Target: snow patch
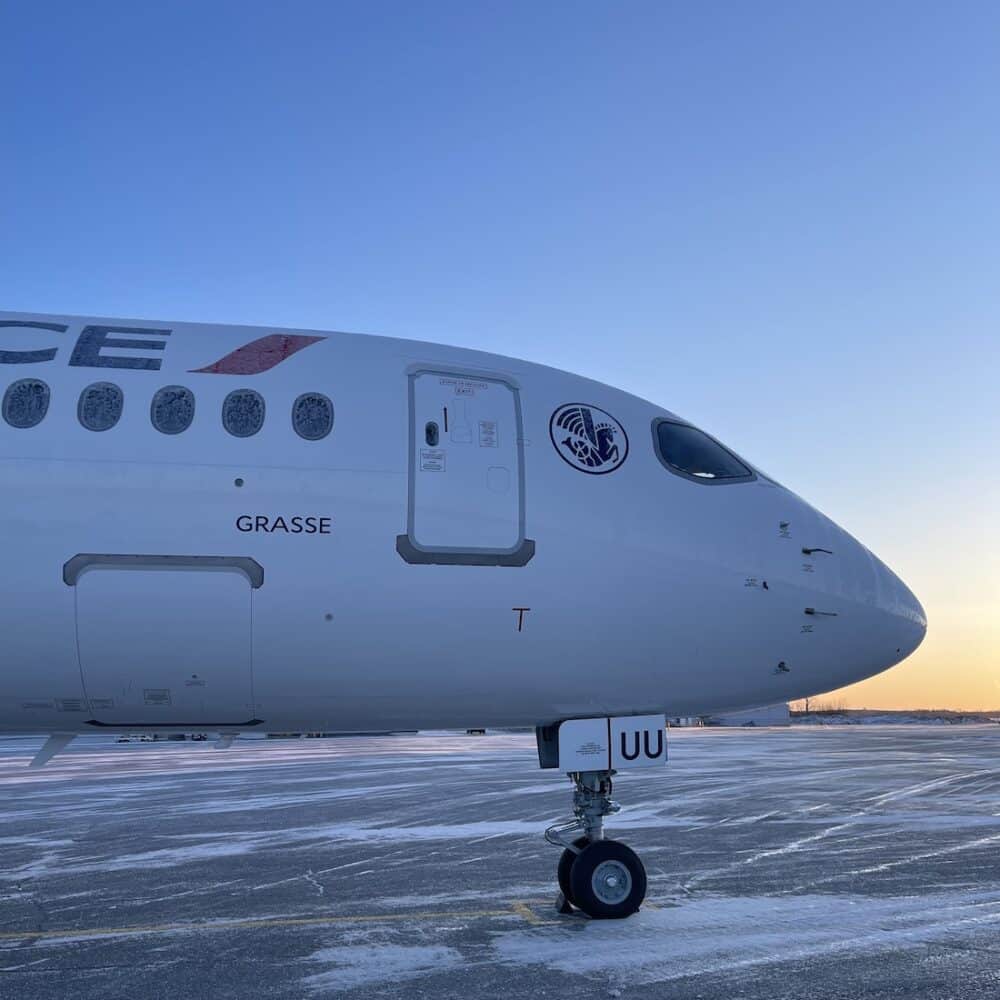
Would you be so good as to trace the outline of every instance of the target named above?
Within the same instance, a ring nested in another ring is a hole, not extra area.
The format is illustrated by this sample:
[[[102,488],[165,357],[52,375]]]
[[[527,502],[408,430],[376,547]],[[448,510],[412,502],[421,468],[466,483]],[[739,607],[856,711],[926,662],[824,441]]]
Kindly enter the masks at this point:
[[[1000,922],[1000,894],[957,894],[881,899],[859,896],[806,895],[793,897],[706,897],[664,909],[645,909],[627,921],[577,924],[542,935],[531,929],[496,933],[493,948],[501,962],[518,966],[538,965],[568,973],[609,975],[615,984],[632,986],[712,974],[755,965],[777,964],[842,953],[866,953],[915,947],[940,941],[961,930],[966,941],[969,933],[981,930],[994,935]]]
[[[449,970],[464,963],[459,950],[442,946],[352,945],[322,949],[312,954],[308,960],[336,965],[333,969],[305,977],[301,984],[310,991],[342,991],[385,982],[395,983]]]

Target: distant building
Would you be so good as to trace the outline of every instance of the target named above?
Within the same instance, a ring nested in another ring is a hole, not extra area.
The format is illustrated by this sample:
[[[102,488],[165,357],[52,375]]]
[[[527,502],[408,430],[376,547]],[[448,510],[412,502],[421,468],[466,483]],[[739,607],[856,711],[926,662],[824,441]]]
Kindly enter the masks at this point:
[[[787,703],[779,703],[754,709],[708,716],[704,718],[704,725],[733,727],[748,726],[759,726],[763,727],[786,726],[790,725],[790,711]]]

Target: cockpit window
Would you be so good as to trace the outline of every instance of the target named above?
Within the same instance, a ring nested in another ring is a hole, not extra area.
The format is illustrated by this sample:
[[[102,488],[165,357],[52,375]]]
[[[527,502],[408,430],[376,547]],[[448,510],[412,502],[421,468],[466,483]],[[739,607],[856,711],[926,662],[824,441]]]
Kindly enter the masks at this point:
[[[686,478],[702,483],[729,483],[747,481],[755,478],[752,470],[712,437],[691,425],[669,420],[662,419],[654,422],[653,430],[655,447],[660,461],[671,471]]]

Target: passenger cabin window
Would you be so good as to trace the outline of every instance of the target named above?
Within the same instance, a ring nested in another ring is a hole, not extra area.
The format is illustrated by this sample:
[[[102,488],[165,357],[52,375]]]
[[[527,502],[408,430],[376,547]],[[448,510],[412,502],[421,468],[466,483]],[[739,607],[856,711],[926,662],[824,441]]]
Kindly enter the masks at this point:
[[[171,385],[160,389],[154,394],[151,405],[150,416],[152,424],[159,432],[169,435],[179,434],[188,429],[192,422],[195,410],[195,397],[189,388],[177,385]]]
[[[253,436],[261,430],[265,415],[265,402],[262,396],[251,388],[231,391],[224,400],[222,413],[223,425],[229,434],[242,438]]]
[[[690,425],[667,420],[659,420],[654,425],[654,439],[658,457],[669,470],[686,478],[705,483],[729,483],[747,481],[755,478],[752,470],[712,437]]]
[[[11,426],[18,429],[29,429],[40,423],[47,413],[50,399],[49,387],[43,381],[36,379],[21,379],[11,384],[5,392],[2,403],[2,418]]]
[[[430,447],[436,447],[439,442],[439,426],[436,422],[432,421],[425,424],[425,442]]]
[[[329,398],[322,394],[313,392],[301,395],[295,400],[292,410],[292,421],[295,432],[305,440],[314,441],[324,438],[331,432],[334,420],[333,405]]]
[[[113,428],[118,422],[122,414],[124,401],[123,392],[117,385],[107,382],[99,382],[86,387],[81,393],[78,404],[78,418],[81,425],[90,431],[101,432]]]

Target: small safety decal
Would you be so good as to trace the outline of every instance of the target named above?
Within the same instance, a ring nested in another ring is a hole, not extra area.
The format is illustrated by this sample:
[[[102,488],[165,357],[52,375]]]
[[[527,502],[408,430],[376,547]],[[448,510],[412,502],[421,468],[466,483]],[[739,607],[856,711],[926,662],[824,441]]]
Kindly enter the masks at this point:
[[[498,440],[497,425],[496,421],[488,420],[479,420],[479,447],[497,448],[499,443]]]
[[[420,449],[420,467],[422,471],[444,472],[446,469],[446,454],[444,450],[434,449]]]

